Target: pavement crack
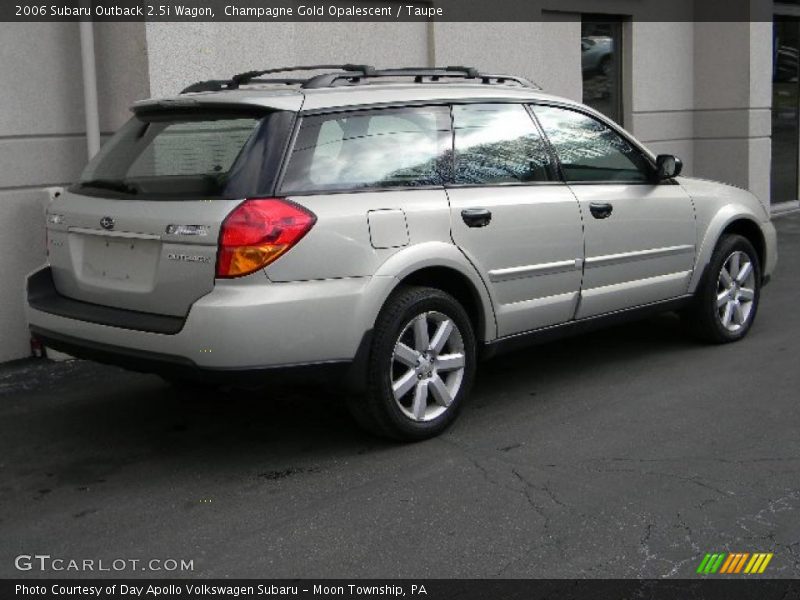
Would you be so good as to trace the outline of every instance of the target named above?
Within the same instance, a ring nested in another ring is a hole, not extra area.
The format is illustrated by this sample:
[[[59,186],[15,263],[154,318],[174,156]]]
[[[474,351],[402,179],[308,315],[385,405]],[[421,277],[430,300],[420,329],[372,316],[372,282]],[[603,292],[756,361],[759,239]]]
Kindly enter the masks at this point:
[[[549,518],[545,513],[543,508],[536,501],[531,491],[535,489],[516,469],[512,469],[512,473],[524,484],[523,493],[527,500],[529,505],[545,520],[544,528],[548,530],[549,524]]]
[[[717,487],[708,483],[698,476],[691,477],[669,472],[636,469],[630,468],[598,468],[593,471],[600,473],[611,473],[615,472],[624,473],[637,473],[650,476],[670,478],[689,483],[713,491],[721,496],[731,497],[736,495],[734,492]]]
[[[638,576],[643,579],[645,570],[649,562],[658,558],[651,551],[649,543],[652,533],[652,523],[647,523],[643,534],[640,540],[639,549],[640,553],[644,554],[644,558],[639,570]]]

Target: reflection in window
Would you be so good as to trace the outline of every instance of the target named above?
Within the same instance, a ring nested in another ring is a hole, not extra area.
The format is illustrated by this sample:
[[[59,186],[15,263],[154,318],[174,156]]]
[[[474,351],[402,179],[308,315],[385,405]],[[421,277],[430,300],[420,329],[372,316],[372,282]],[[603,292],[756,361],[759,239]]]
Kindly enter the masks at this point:
[[[771,188],[771,202],[791,201],[798,198],[798,138],[800,134],[800,48],[800,23],[797,19],[781,18],[775,21],[773,27],[773,81],[772,85]]]
[[[449,110],[444,107],[422,107],[418,108],[374,110],[308,117],[303,120],[289,163],[283,184],[283,190],[295,192],[436,185],[442,185],[446,178],[447,162],[444,158],[449,146]]]
[[[649,181],[649,166],[647,161],[638,150],[600,121],[578,112],[560,108],[544,106],[538,106],[533,108],[560,161],[566,180],[574,182],[583,181]]]
[[[491,184],[542,181],[550,179],[551,167],[548,155],[538,130],[524,106],[517,104],[483,104],[458,106],[453,107],[456,158],[455,183],[466,184]]]
[[[591,16],[585,16],[582,22],[581,37],[581,56],[583,80],[583,102],[618,123],[622,123],[621,90],[621,64],[620,55],[622,31],[622,23],[618,21],[604,21],[596,20]]]

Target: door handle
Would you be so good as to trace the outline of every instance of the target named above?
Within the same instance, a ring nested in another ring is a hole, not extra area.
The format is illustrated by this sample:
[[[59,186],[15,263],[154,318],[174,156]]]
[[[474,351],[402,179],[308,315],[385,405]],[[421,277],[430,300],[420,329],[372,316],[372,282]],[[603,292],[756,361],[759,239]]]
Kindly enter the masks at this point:
[[[612,213],[613,209],[613,205],[609,203],[590,203],[589,207],[591,213],[594,218],[599,219],[604,219],[609,217]]]
[[[462,210],[461,215],[464,222],[468,227],[485,227],[491,222],[492,214],[488,209],[480,208],[470,208]]]

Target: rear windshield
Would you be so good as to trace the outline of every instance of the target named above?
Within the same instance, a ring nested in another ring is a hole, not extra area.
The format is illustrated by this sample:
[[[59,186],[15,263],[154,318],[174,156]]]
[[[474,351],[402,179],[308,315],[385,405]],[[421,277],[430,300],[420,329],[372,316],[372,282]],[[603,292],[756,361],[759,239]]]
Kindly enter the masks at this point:
[[[178,113],[170,112],[138,114],[129,120],[104,146],[86,168],[72,190],[82,194],[131,199],[210,199],[237,198],[271,192],[278,164],[269,164],[271,155],[280,156],[291,121],[289,113],[274,112],[270,113],[214,112],[206,111],[202,113]]]

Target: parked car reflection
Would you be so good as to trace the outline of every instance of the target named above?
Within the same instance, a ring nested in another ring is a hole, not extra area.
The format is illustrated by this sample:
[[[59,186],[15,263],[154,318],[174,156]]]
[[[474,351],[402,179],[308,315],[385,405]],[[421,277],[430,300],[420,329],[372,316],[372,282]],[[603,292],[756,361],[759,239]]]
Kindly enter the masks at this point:
[[[586,36],[581,38],[581,53],[582,69],[585,77],[589,74],[598,74],[608,77],[611,73],[614,48],[612,38],[607,36]]]

